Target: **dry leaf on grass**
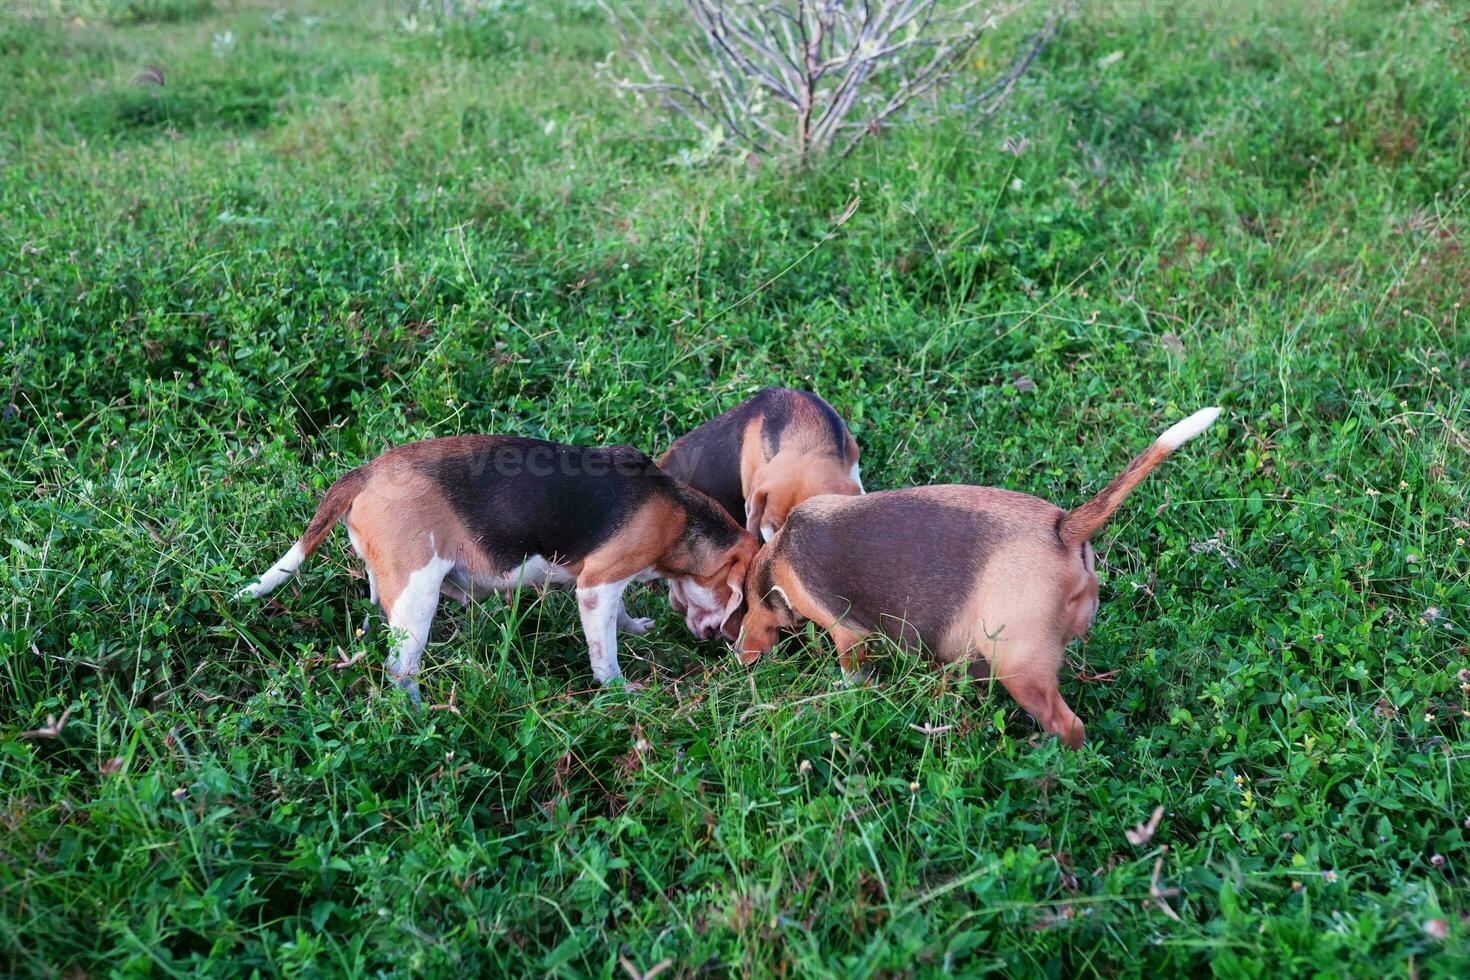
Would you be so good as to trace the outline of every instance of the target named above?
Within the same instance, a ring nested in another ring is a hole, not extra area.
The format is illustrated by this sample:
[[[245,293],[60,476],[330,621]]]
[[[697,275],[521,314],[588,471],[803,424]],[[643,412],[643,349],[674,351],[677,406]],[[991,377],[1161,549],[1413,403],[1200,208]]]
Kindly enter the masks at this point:
[[[1125,836],[1129,843],[1135,846],[1143,846],[1150,842],[1154,835],[1165,809],[1161,805],[1155,807],[1149,820],[1145,823],[1139,823],[1132,828],[1125,830]]]
[[[72,710],[69,706],[59,718],[48,714],[45,726],[20,733],[21,738],[54,738],[60,735],[66,724]]]
[[[659,975],[673,966],[673,962],[670,958],[663,960],[656,964],[646,972],[642,972],[636,967],[623,955],[619,955],[618,961],[632,980],[652,980]]]

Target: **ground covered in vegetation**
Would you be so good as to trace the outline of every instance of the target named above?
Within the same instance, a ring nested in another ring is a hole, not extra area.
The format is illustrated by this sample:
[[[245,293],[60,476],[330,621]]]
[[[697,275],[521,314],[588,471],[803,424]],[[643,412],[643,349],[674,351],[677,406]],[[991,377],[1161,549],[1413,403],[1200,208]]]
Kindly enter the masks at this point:
[[[1470,24],[1461,5],[1380,1],[1088,3],[991,119],[949,109],[1026,34],[1021,20],[995,35],[924,119],[888,127],[848,159],[803,170],[701,143],[597,78],[614,38],[593,3],[505,4],[446,25],[388,3],[123,0],[62,19],[40,4],[0,14],[0,369],[4,560],[0,615],[0,974],[460,973],[622,976],[671,960],[676,973],[808,976],[1176,973],[1464,976],[1470,968],[1470,690],[1467,686],[1470,297]],[[969,481],[1080,503],[1168,424],[1207,403],[1226,406],[1223,419],[1147,481],[1099,538],[1104,608],[1061,680],[1091,739],[1081,753],[1063,751],[1005,696],[898,652],[880,659],[878,687],[847,687],[822,637],[795,638],[748,672],[718,646],[693,644],[656,588],[629,595],[659,626],[625,645],[624,666],[647,690],[594,690],[571,597],[487,601],[441,614],[425,665],[426,712],[383,688],[384,634],[357,635],[368,591],[339,531],[308,570],[263,607],[228,598],[288,546],[337,474],[400,440],[497,431],[660,449],[684,429],[772,382],[818,390],[853,422],[870,488]],[[1153,834],[1125,835],[1162,806]]]

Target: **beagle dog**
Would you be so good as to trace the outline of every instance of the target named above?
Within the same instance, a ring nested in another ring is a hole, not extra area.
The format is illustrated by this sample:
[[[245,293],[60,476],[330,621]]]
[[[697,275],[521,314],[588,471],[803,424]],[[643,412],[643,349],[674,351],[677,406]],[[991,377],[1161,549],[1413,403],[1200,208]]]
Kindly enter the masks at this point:
[[[880,633],[909,648],[922,645],[944,662],[966,661],[976,677],[994,676],[1043,727],[1073,749],[1082,746],[1086,728],[1058,693],[1058,675],[1066,643],[1087,633],[1098,608],[1098,585],[1090,541],[1132,489],[1175,449],[1204,430],[1221,411],[1214,407],[1201,410],[1168,429],[1093,499],[1068,512],[1036,497],[1000,489],[957,485],[919,487],[872,493],[861,497],[819,497],[797,507],[751,565],[739,659],[748,666],[775,643],[778,632],[810,619],[833,636],[843,670],[854,671],[861,664],[864,638]]]
[[[809,392],[774,387],[765,389],[676,440],[659,460],[659,466],[670,475],[710,496],[759,540],[769,539],[784,522],[789,512],[807,498],[823,494],[862,495],[858,447],[844,421],[826,401]]]
[[[344,518],[352,546],[366,564],[371,595],[399,636],[387,668],[391,677],[418,701],[417,672],[441,594],[460,600],[523,586],[574,585],[594,677],[605,685],[620,676],[616,632],[639,635],[651,628],[652,620],[629,617],[622,594],[630,582],[666,578],[691,633],[704,640],[723,630],[729,640],[737,638],[745,577],[758,545],[713,501],[662,472],[647,455],[629,447],[584,448],[509,436],[460,436],[401,445],[340,477],[329,489],[301,538],[271,569],[239,595],[264,596],[290,577],[320,544],[338,518]]]

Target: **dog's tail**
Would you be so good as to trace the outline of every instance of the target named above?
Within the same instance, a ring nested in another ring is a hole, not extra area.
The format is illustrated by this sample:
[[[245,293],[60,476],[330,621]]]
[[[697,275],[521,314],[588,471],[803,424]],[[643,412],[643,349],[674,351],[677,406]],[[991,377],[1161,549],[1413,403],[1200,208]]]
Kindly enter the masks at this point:
[[[254,583],[237,593],[237,598],[245,596],[260,597],[270,593],[298,570],[304,562],[320,545],[335,523],[350,507],[365,485],[369,474],[369,465],[364,465],[346,473],[329,488],[301,537],[284,556]]]
[[[1078,547],[1093,536],[1107,521],[1128,495],[1153,469],[1182,444],[1204,431],[1220,413],[1220,407],[1210,407],[1197,412],[1169,428],[1146,450],[1139,455],[1098,494],[1063,517],[1058,527],[1059,536],[1067,547]]]

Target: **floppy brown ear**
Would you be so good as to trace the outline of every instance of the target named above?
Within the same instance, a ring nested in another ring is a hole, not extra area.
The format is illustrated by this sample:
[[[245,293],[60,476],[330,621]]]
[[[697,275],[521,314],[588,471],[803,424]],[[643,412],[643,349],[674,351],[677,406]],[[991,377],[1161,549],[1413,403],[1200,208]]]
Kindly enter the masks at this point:
[[[727,575],[727,584],[732,594],[731,609],[737,609],[744,599],[745,583],[749,563],[743,559],[741,555],[736,555],[731,561],[729,571]]]
[[[746,512],[747,518],[746,529],[759,543],[762,539],[760,529],[768,499],[768,491],[761,489],[753,492],[746,502]]]

